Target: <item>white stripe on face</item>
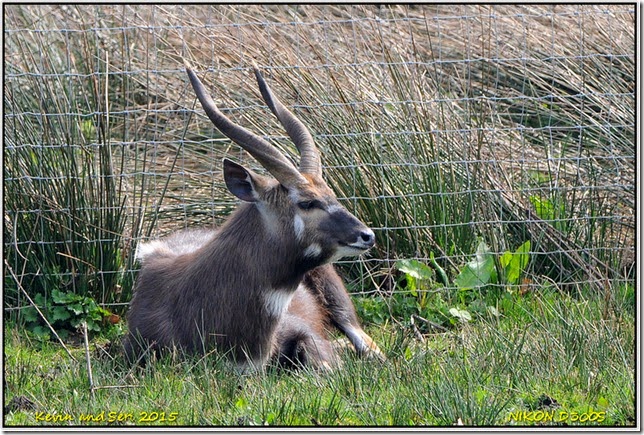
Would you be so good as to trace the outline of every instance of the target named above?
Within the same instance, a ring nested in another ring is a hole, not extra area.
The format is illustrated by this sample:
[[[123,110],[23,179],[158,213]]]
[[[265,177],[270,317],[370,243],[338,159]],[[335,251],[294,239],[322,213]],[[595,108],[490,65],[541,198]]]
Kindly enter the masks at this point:
[[[317,243],[313,243],[304,250],[304,256],[307,257],[318,257],[322,251],[322,250],[321,246]]]
[[[338,205],[332,205],[327,208],[327,212],[330,213],[338,212],[339,211],[343,211],[344,209],[342,206]]]
[[[304,234],[305,226],[303,221],[301,217],[297,213],[294,218],[294,229],[295,235],[298,241],[301,241]]]

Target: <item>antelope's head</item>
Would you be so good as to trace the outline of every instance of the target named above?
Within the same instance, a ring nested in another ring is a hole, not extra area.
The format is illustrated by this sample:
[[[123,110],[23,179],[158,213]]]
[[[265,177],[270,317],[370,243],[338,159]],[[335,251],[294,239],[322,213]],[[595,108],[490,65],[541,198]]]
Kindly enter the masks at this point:
[[[186,62],[186,69],[195,92],[208,117],[221,132],[252,155],[274,178],[264,177],[228,159],[224,159],[224,178],[228,189],[241,200],[254,204],[260,212],[266,232],[272,237],[292,237],[299,250],[298,255],[317,265],[334,261],[345,256],[355,256],[363,253],[375,245],[374,232],[344,208],[323,179],[320,156],[310,133],[300,120],[275,97],[256,67],[254,71],[263,99],[282,125],[300,153],[301,157],[299,169],[275,148],[261,137],[232,122],[219,110],[190,66]]]

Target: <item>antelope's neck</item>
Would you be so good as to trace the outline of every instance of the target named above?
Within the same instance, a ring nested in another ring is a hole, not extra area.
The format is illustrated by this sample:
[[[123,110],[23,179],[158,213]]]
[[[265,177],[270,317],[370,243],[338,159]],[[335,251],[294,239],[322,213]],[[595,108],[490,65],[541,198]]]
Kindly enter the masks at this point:
[[[306,273],[316,266],[304,260],[292,228],[274,222],[266,223],[266,216],[253,204],[242,204],[229,218],[209,245],[210,252],[206,253],[207,256],[215,256],[222,267],[227,267],[235,271],[239,284],[265,290],[272,289],[287,292],[294,292]]]

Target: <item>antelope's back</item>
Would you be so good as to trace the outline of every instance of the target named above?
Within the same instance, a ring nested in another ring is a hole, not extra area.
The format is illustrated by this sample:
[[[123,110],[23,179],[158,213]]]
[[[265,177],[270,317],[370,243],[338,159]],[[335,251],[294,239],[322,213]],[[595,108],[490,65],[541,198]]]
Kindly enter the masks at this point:
[[[144,265],[148,260],[160,257],[175,257],[187,254],[193,253],[201,248],[213,238],[217,231],[214,229],[186,229],[188,230],[179,231],[160,239],[140,243],[136,251],[135,258]]]
[[[176,345],[189,349],[196,345],[195,338],[184,331],[191,331],[190,322],[194,321],[192,301],[183,299],[177,290],[181,288],[184,278],[183,273],[198,253],[216,234],[216,229],[190,229],[177,232],[163,238],[142,243],[137,247],[136,258],[142,264],[135,284],[134,293],[127,316],[129,333],[124,342],[125,350],[131,360],[138,358],[140,352],[152,344],[154,348],[168,347]]]

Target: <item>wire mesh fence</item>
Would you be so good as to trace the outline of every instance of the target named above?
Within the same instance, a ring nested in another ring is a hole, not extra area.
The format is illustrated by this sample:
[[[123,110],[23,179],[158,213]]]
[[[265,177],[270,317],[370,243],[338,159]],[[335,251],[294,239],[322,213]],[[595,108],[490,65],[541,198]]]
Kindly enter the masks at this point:
[[[392,291],[395,280],[395,260],[412,257],[447,271],[447,285],[483,243],[496,259],[530,240],[530,262],[520,283],[552,283],[563,288],[585,286],[601,289],[634,283],[635,244],[635,5],[582,5],[425,5],[407,6],[327,5],[323,6],[123,5],[5,5],[4,156],[4,226],[5,308],[25,306],[24,294],[49,294],[56,288],[90,295],[103,304],[127,304],[137,268],[133,254],[138,242],[184,227],[220,224],[237,204],[223,184],[220,158],[227,156],[262,171],[246,154],[219,134],[205,118],[188,83],[182,59],[191,61],[225,114],[266,137],[292,156],[296,154],[259,96],[251,74],[253,61],[264,71],[277,95],[310,127],[321,151],[327,180],[345,206],[375,229],[378,246],[366,258],[340,262],[353,291]]]

